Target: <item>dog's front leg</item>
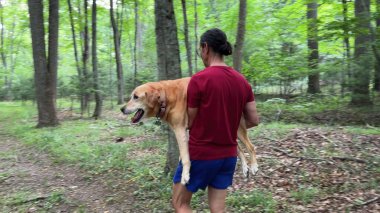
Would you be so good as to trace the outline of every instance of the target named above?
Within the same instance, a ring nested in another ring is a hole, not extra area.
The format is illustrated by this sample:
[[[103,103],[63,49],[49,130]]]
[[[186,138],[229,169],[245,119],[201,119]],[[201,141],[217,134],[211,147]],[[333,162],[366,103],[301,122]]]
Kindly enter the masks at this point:
[[[190,161],[188,143],[188,139],[186,135],[186,129],[184,128],[177,128],[175,129],[174,130],[174,134],[175,133],[179,149],[180,155],[180,159],[181,157],[183,167],[181,180],[181,184],[185,185],[185,184],[189,182],[190,176]]]

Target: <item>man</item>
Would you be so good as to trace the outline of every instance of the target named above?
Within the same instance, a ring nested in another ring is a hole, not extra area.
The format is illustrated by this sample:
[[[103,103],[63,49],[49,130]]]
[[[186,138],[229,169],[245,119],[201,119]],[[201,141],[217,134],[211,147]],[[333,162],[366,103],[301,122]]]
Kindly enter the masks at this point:
[[[180,184],[182,165],[180,162],[173,180],[174,183],[172,200],[173,206],[177,212],[191,212],[190,204],[192,195],[199,189],[208,189],[208,200],[210,209],[212,213],[225,212],[225,201],[227,194],[227,188],[232,185],[232,181],[237,159],[237,131],[242,114],[244,113],[247,128],[257,126],[259,121],[257,114],[253,93],[251,87],[243,76],[232,68],[226,65],[224,61],[224,55],[232,55],[232,48],[224,32],[216,28],[207,31],[201,36],[200,45],[200,56],[206,68],[196,74],[192,77],[188,86],[187,102],[188,106],[189,130],[189,150],[191,163],[190,176],[190,182],[185,186]]]

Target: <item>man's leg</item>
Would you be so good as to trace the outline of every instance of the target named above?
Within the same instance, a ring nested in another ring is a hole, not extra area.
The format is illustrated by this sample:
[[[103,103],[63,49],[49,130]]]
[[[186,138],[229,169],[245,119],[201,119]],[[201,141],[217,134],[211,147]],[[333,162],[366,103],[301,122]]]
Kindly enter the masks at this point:
[[[177,184],[173,184],[173,191],[172,200],[172,204],[174,208],[177,213],[191,213],[192,211],[190,205],[191,200],[192,196],[192,192],[188,191],[186,187],[180,183],[175,183]]]
[[[225,211],[225,202],[227,194],[227,190],[226,189],[222,190],[214,188],[210,186],[208,186],[208,197],[209,205],[211,213],[224,213]]]

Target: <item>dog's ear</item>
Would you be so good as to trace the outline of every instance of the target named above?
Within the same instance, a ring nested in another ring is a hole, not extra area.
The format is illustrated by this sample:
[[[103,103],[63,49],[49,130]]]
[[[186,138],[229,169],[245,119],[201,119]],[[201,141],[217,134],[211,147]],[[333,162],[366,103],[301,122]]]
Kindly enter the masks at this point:
[[[147,101],[148,106],[152,108],[157,104],[160,97],[160,94],[158,90],[152,90],[148,92],[145,92],[145,94]]]

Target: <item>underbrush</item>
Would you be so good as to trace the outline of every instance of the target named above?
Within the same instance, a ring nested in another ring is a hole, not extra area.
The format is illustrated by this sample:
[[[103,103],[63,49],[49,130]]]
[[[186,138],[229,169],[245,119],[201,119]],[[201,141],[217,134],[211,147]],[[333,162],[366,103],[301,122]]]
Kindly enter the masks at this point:
[[[133,204],[136,209],[150,209],[154,212],[162,212],[171,211],[170,200],[172,188],[171,176],[165,176],[163,170],[165,164],[167,144],[161,127],[153,124],[153,120],[141,125],[130,125],[128,120],[113,116],[107,116],[101,120],[83,119],[72,119],[62,120],[59,126],[52,128],[35,129],[36,117],[34,107],[27,103],[4,103],[0,104],[0,126],[9,134],[13,135],[29,146],[48,153],[56,163],[63,163],[78,166],[92,175],[104,175],[115,181],[122,180],[125,186],[135,185],[133,195],[139,202]],[[291,117],[280,119],[280,122],[266,122],[271,119],[264,118],[264,123],[249,131],[250,137],[254,144],[258,146],[259,162],[264,174],[273,169],[271,176],[278,176],[277,172],[284,172],[288,174],[284,165],[288,164],[290,160],[284,159],[280,161],[278,155],[266,156],[273,151],[266,147],[282,147],[285,140],[302,140],[306,148],[296,153],[307,158],[319,158],[321,152],[327,156],[341,154],[335,145],[341,138],[337,136],[335,130],[349,134],[362,135],[380,135],[380,128],[371,125],[363,126],[323,126],[299,124],[294,121],[287,122]],[[279,198],[276,194],[276,186],[257,185],[242,184],[244,179],[240,175],[235,179],[240,188],[232,190],[227,199],[230,212],[271,212],[301,210],[292,208],[290,203],[296,202],[300,205],[308,205],[316,199],[326,193],[326,189],[306,185],[310,180],[307,172],[294,175],[306,184],[298,189],[291,188],[295,183],[288,184],[289,200],[285,197]],[[268,117],[273,116],[277,109],[281,109],[280,118],[288,113],[293,116],[307,116],[311,113],[319,113],[327,109],[340,109],[341,103],[327,103],[318,102],[308,103],[304,101],[296,104],[276,103],[258,103],[258,111],[262,114],[267,114]],[[202,211],[207,208],[207,192],[200,192],[195,195],[192,201],[194,209]],[[322,151],[315,151],[319,148],[313,145],[316,136],[320,140],[327,140],[332,146],[319,142],[324,146]],[[318,132],[309,135],[308,129],[317,129],[328,132],[334,137],[327,139],[331,135],[321,136]],[[378,179],[371,179],[370,189],[378,188]],[[368,170],[369,174],[379,173],[379,167],[375,165]],[[285,146],[284,150],[290,150],[293,146]],[[254,182],[260,178],[267,178],[258,176],[253,178]],[[362,138],[353,136],[353,142]],[[0,180],[4,176],[8,174],[0,174]],[[315,177],[314,182],[322,181]],[[262,154],[263,148],[268,149]],[[316,167],[322,171],[323,167]],[[342,165],[342,170],[347,169]],[[236,173],[240,173],[239,167]],[[293,161],[294,165],[299,162]],[[295,133],[300,129],[300,133]],[[281,182],[275,184],[285,184]]]

